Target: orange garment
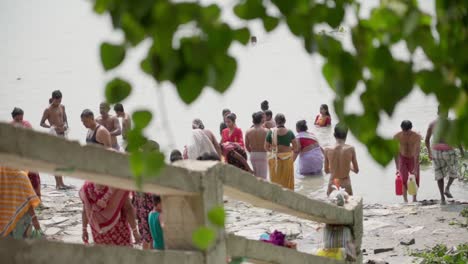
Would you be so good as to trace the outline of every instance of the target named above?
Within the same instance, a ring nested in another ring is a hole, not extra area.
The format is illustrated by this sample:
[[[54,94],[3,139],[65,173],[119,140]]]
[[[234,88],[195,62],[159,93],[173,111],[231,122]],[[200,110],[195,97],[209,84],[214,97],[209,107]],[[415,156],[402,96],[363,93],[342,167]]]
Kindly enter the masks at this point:
[[[0,237],[7,237],[15,228],[19,220],[28,212],[31,207],[34,208],[38,206],[40,202],[25,171],[23,171],[11,168],[0,166]]]

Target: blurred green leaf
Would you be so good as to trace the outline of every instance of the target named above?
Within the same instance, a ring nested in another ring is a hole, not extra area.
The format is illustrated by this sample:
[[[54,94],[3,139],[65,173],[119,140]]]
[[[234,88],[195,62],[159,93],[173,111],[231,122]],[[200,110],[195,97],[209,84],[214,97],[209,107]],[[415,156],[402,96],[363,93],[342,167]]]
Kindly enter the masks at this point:
[[[179,81],[178,80],[176,84],[178,93],[181,99],[187,104],[189,104],[193,102],[200,95],[205,84],[205,81],[203,77],[198,74],[193,73],[189,72]]]
[[[248,20],[259,18],[260,18],[266,15],[266,10],[264,6],[263,5],[262,0],[245,0],[238,4],[234,7],[234,13],[240,18]]]
[[[221,10],[218,5],[214,4],[210,4],[202,9],[201,11],[202,17],[204,21],[209,22],[217,21],[219,18],[221,14]]]
[[[266,16],[263,17],[263,23],[264,27],[267,32],[271,32],[273,30],[277,27],[279,23],[279,19],[271,16],[266,15]]]
[[[103,43],[102,43],[100,47],[100,51],[101,61],[103,66],[106,71],[112,69],[116,67],[124,60],[125,56],[125,47],[121,45],[116,45],[105,42]]]
[[[192,236],[192,240],[195,246],[201,250],[206,250],[214,242],[215,238],[215,232],[213,229],[206,227],[201,227],[197,229],[197,230],[193,232]]]
[[[122,16],[122,28],[125,34],[126,39],[130,41],[130,43],[134,46],[138,45],[145,37],[145,32],[143,27],[129,14],[126,14]]]
[[[119,78],[116,78],[112,80],[106,85],[105,92],[106,101],[110,104],[114,104],[122,101],[123,100],[128,97],[128,96],[131,92],[132,88],[130,84],[124,80]]]
[[[233,81],[234,80],[237,68],[237,64],[236,60],[232,57],[228,56],[217,56],[216,59],[216,67],[215,71],[214,83],[210,85],[217,91],[222,93],[226,91]]]
[[[113,0],[96,0],[94,6],[94,11],[99,14],[103,14],[107,9],[109,5]]]
[[[132,114],[132,118],[134,125],[135,129],[142,129],[148,126],[152,119],[152,113],[146,110],[139,110],[141,111],[136,111]]]
[[[246,28],[242,28],[234,30],[234,33],[233,38],[244,45],[246,45],[249,41],[250,37],[250,33],[248,29]]]
[[[147,139],[143,136],[142,131],[141,129],[135,129],[135,128],[128,131],[127,132],[127,139],[128,143],[126,149],[129,152],[135,152],[139,150],[147,141]]]
[[[224,208],[221,206],[217,206],[213,208],[208,212],[208,218],[210,221],[210,222],[219,227],[224,227],[226,214]]]
[[[296,6],[298,1],[296,0],[290,0],[286,1],[282,0],[272,0],[271,2],[275,4],[277,6],[281,13],[285,14],[283,15],[287,15],[289,14],[294,10]]]
[[[144,162],[143,153],[139,152],[130,153],[129,161],[130,163],[130,168],[132,172],[136,182],[136,184],[140,189],[142,185],[142,177],[144,169]]]

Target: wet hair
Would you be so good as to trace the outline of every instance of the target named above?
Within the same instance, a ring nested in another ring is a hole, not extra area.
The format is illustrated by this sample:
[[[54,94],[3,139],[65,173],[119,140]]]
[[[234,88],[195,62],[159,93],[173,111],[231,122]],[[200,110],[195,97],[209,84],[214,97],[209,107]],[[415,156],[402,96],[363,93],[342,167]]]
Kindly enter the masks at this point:
[[[110,110],[110,105],[106,102],[101,102],[99,106],[99,108],[104,108],[108,110]]]
[[[226,118],[230,120],[234,123],[236,122],[236,119],[237,117],[235,113],[231,113],[227,115]]]
[[[402,121],[401,125],[401,129],[404,131],[408,131],[412,129],[412,122],[408,120],[403,120],[405,121]]]
[[[91,110],[87,109],[86,109],[84,110],[83,110],[81,114],[81,118],[90,118],[94,119],[94,114]]]
[[[211,152],[206,152],[204,153],[196,159],[202,161],[209,161],[207,160],[216,161],[220,161],[220,159],[218,155],[218,154]]]
[[[196,120],[195,118],[192,122],[192,126],[195,128],[202,129],[202,131],[205,127],[201,119],[196,118]]]
[[[286,123],[286,119],[284,115],[285,114],[279,113],[275,116],[275,121],[277,125],[277,126],[281,126],[285,124]]]
[[[62,98],[62,94],[60,90],[56,90],[52,92],[52,96],[50,96],[54,99],[58,99]]]
[[[259,111],[260,112],[256,112],[252,114],[252,120],[253,124],[258,125],[262,123],[263,117],[263,112]]]
[[[222,110],[222,114],[223,118],[227,115],[225,114],[231,113],[230,109],[226,109],[228,108]]]
[[[304,132],[308,130],[308,128],[306,120],[301,120],[296,123],[296,129],[300,132]]]
[[[170,155],[170,162],[172,163],[176,161],[181,160],[183,159],[182,154],[179,150],[175,149],[177,150],[173,150]]]
[[[334,132],[334,136],[335,138],[345,140],[347,137],[348,129],[344,124],[338,123],[339,124],[335,125]]]
[[[52,104],[53,100],[53,98],[49,98],[48,102],[49,100],[49,104]]]
[[[153,201],[154,206],[155,206],[161,203],[161,197],[158,195],[153,195],[152,199]]]
[[[319,107],[322,108],[326,111],[326,115],[329,116],[330,116],[329,109],[327,104],[323,104]]]
[[[115,110],[113,111],[120,112],[124,112],[124,108],[122,104],[120,103],[119,103],[115,105],[113,109]]]
[[[24,111],[20,108],[16,107],[15,106],[11,114],[13,118],[14,118],[19,115],[24,115]]]
[[[261,110],[264,111],[269,110],[269,102],[266,100],[264,100],[261,104]]]
[[[264,112],[267,117],[272,117],[273,114],[271,110],[267,110],[265,111]]]

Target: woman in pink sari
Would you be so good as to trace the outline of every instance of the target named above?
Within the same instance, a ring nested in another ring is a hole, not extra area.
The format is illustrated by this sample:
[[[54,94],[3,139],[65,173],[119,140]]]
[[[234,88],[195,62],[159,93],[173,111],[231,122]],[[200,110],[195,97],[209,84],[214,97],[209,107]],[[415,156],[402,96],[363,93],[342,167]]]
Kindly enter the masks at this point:
[[[85,182],[79,193],[84,205],[82,214],[83,220],[83,242],[88,244],[88,238],[87,225],[90,224],[94,242],[98,244],[124,246],[131,246],[131,230],[133,234],[136,243],[139,243],[141,238],[138,232],[135,217],[135,212],[129,198],[129,192],[122,190],[102,185],[95,184],[91,182]]]

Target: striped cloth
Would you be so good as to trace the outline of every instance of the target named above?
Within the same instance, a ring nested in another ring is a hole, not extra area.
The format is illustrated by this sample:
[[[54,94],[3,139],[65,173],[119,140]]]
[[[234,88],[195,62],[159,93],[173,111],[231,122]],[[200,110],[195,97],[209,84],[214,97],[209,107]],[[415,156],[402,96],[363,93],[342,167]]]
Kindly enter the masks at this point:
[[[26,172],[19,170],[6,167],[0,166],[0,237],[6,237],[15,229],[18,222],[28,211],[31,207],[36,208],[40,203],[40,201],[36,194],[28,177]]]

